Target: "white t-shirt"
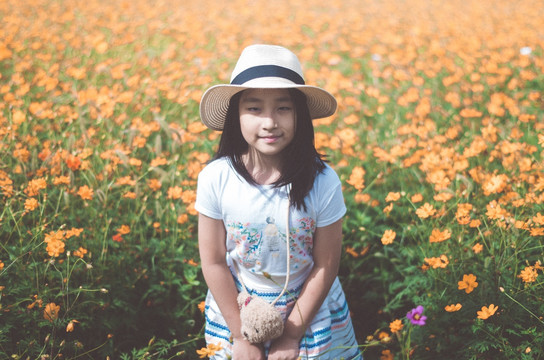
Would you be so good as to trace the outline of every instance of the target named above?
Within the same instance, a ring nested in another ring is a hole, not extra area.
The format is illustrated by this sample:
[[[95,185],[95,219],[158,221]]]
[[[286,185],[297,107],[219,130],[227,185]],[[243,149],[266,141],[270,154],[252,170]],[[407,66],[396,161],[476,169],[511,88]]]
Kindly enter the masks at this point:
[[[275,287],[274,283],[282,288],[286,273],[286,227],[288,200],[287,195],[287,187],[275,188],[271,185],[251,185],[236,172],[226,157],[210,162],[199,174],[195,208],[202,214],[215,219],[223,220],[226,231],[227,262],[230,266],[234,260],[238,264],[237,268],[246,285],[255,288]],[[290,288],[302,284],[313,266],[312,250],[315,227],[323,227],[331,224],[343,217],[346,211],[339,178],[332,168],[327,165],[324,171],[316,176],[313,187],[305,199],[306,211],[291,207],[289,217],[290,239]],[[274,281],[265,278],[264,273],[270,276]]]

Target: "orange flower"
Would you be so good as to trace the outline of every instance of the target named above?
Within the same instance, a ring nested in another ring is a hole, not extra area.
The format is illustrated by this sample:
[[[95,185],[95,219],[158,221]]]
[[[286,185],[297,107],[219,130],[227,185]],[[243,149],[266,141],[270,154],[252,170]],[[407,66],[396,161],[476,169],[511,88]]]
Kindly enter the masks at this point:
[[[131,230],[129,226],[127,225],[123,225],[116,231],[120,234],[123,235],[129,234]]]
[[[395,333],[403,329],[403,324],[401,320],[399,319],[397,319],[392,322],[391,322],[389,326],[392,333]]]
[[[222,347],[219,343],[217,344],[208,344],[208,346],[199,350],[196,350],[196,351],[200,358],[204,358],[214,356],[216,352],[222,349]]]
[[[415,194],[411,197],[411,201],[414,203],[418,203],[422,201],[423,200],[423,196],[422,195],[418,193],[419,194]]]
[[[171,187],[168,189],[168,193],[167,198],[175,200],[176,199],[180,199],[183,195],[183,190],[182,188],[178,186],[173,186],[175,187]]]
[[[94,193],[94,191],[86,185],[80,187],[77,193],[83,200],[92,200]]]
[[[134,186],[136,185],[136,181],[131,178],[130,176],[125,176],[117,179],[116,184],[117,185],[121,186],[124,185]]]
[[[134,199],[136,199],[137,196],[135,192],[128,191],[130,192],[127,192],[123,194],[123,198]]]
[[[462,109],[460,113],[461,117],[468,118],[479,117],[483,116],[481,112],[474,109],[464,108],[466,109]]]
[[[444,241],[450,238],[451,236],[451,231],[447,229],[442,232],[438,229],[433,229],[430,238],[430,243],[435,243]]]
[[[445,306],[445,311],[450,312],[454,312],[459,311],[462,307],[463,306],[459,303],[455,304],[453,304]]]
[[[522,270],[518,276],[520,278],[524,281],[522,282],[528,283],[535,282],[538,276],[538,273],[534,266],[527,266]]]
[[[68,176],[58,176],[53,179],[53,184],[57,186],[62,184],[67,185],[70,183],[70,180]]]
[[[84,255],[88,253],[88,250],[82,247],[78,247],[80,248],[78,249],[73,252],[74,256],[82,258],[84,257]]]
[[[74,319],[72,320],[71,320],[68,324],[66,328],[66,332],[73,332],[75,324],[75,323],[79,323],[80,322]]]
[[[470,221],[469,226],[472,228],[477,228],[481,225],[481,221],[479,219],[475,219]]]
[[[359,257],[359,253],[358,252],[354,250],[354,248],[347,246],[346,245],[345,252],[347,253],[351,255],[351,256],[356,258]]]
[[[538,212],[537,215],[532,218],[533,222],[536,224],[540,225],[544,225],[544,216]]]
[[[472,274],[465,274],[463,276],[463,280],[458,282],[458,289],[461,290],[465,290],[467,294],[472,292],[478,285],[476,281],[477,277]]]
[[[70,169],[73,171],[79,170],[82,163],[81,159],[79,157],[71,155],[69,155],[66,159],[65,161],[69,169]]]
[[[189,219],[187,214],[183,213],[185,214],[180,214],[177,218],[177,222],[178,224],[182,224],[186,223]]]
[[[24,209],[28,212],[35,210],[38,206],[39,205],[38,201],[34,198],[30,198],[25,200]]]
[[[44,311],[43,315],[44,319],[48,320],[48,321],[52,322],[58,318],[58,314],[60,310],[60,306],[52,302],[46,305]]]
[[[198,305],[198,309],[202,312],[200,313],[204,313],[205,309],[205,301],[201,301]]]
[[[385,231],[381,239],[382,244],[384,245],[388,245],[392,244],[396,236],[396,232],[390,229]]]
[[[483,185],[484,195],[488,196],[492,194],[495,194],[503,192],[507,184],[508,178],[507,176],[503,174],[504,175],[495,175],[488,179]]]
[[[495,200],[491,201],[486,207],[487,211],[486,214],[490,220],[501,220],[508,216],[509,215],[507,211],[501,207],[501,205]]]
[[[425,204],[416,210],[416,214],[421,218],[424,219],[434,215],[436,213],[436,209],[430,204],[429,203],[425,203]]]
[[[475,244],[472,248],[474,253],[476,254],[480,253],[483,249],[483,245],[479,243]]]
[[[160,189],[162,185],[160,181],[156,179],[151,179],[148,181],[148,185],[149,187],[152,191],[156,191]]]
[[[480,319],[485,320],[489,318],[490,316],[494,315],[498,308],[498,307],[493,304],[490,304],[489,307],[483,306],[481,310],[477,312],[477,318]]]
[[[394,205],[395,204],[391,203],[383,209],[383,213],[385,214],[389,214],[392,210]]]
[[[71,229],[66,231],[65,236],[66,240],[67,239],[74,236],[78,237],[83,231],[83,229],[81,228],[71,228]]]
[[[167,164],[167,160],[165,158],[159,157],[152,160],[150,166],[152,167],[156,167]]]
[[[386,350],[382,350],[381,357],[380,355],[380,360],[393,360],[394,358],[394,356],[392,352],[388,349]]]
[[[56,257],[63,253],[65,249],[65,245],[63,241],[64,236],[62,231],[58,231],[54,232],[51,232],[45,235],[44,241],[47,245],[46,250],[49,256]]]
[[[352,171],[350,177],[346,182],[354,187],[359,191],[363,190],[365,186],[364,181],[365,183],[364,177],[366,173],[364,169],[361,167],[357,166],[352,169]]]
[[[399,192],[390,192],[386,197],[386,202],[394,202],[400,199],[401,195]]]
[[[31,197],[33,196],[37,196],[39,193],[39,191],[45,189],[47,186],[46,182],[44,178],[37,178],[39,179],[34,179],[30,181],[25,191],[26,194]]]
[[[424,261],[430,266],[434,269],[439,268],[444,268],[449,264],[449,260],[446,255],[443,254],[438,257],[424,258]]]

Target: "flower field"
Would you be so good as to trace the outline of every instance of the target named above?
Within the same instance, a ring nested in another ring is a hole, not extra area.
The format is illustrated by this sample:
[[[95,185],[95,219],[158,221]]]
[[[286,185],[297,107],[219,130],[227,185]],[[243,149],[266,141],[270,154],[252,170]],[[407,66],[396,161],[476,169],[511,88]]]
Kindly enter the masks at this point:
[[[242,48],[253,43],[275,43],[291,48],[302,60],[307,83],[325,87],[337,97],[340,106],[335,116],[315,121],[316,145],[342,178],[348,211],[344,223],[344,250],[340,272],[358,339],[366,359],[544,359],[544,79],[544,2],[533,0],[384,0],[168,1],[131,0],[5,0],[0,2],[0,325],[0,359],[192,359],[212,356],[217,347],[204,345],[202,305],[207,289],[199,269],[194,206],[197,174],[214,154],[220,133],[206,129],[199,121],[198,108],[202,92],[213,84],[226,83]]]

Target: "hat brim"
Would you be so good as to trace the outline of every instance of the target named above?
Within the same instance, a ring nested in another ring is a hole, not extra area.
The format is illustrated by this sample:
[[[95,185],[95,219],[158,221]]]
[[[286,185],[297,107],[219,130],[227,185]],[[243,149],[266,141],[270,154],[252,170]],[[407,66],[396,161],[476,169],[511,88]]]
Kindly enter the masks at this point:
[[[258,86],[252,86],[248,84],[240,85],[235,85],[225,84],[212,86],[203,95],[200,104],[200,115],[202,121],[208,128],[219,131],[223,130],[230,99],[237,93],[247,89],[264,88],[271,88],[286,89],[291,88],[299,90],[306,95],[308,108],[312,119],[316,119],[331,116],[335,113],[337,106],[337,102],[333,95],[321,88],[309,85],[296,85],[292,83],[283,83],[276,81],[271,81],[270,84],[266,84],[261,80]]]

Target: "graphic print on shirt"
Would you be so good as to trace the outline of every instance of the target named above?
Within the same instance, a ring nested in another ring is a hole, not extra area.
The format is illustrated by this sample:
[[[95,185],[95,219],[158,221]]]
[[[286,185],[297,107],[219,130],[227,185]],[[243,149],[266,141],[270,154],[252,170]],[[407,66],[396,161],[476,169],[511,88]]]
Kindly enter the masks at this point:
[[[263,234],[263,256],[268,255],[274,257],[278,257],[280,250],[280,235],[277,227],[275,223],[275,219],[270,216],[265,219],[267,224],[264,229]]]
[[[274,218],[269,216],[262,224],[243,223],[234,221],[227,223],[227,243],[234,245],[235,249],[240,265],[255,273],[268,272],[285,271],[285,254],[286,238],[284,233],[280,232],[275,222]],[[310,217],[295,219],[293,226],[290,230],[290,254],[292,271],[312,261],[313,235],[315,231],[315,220]]]

